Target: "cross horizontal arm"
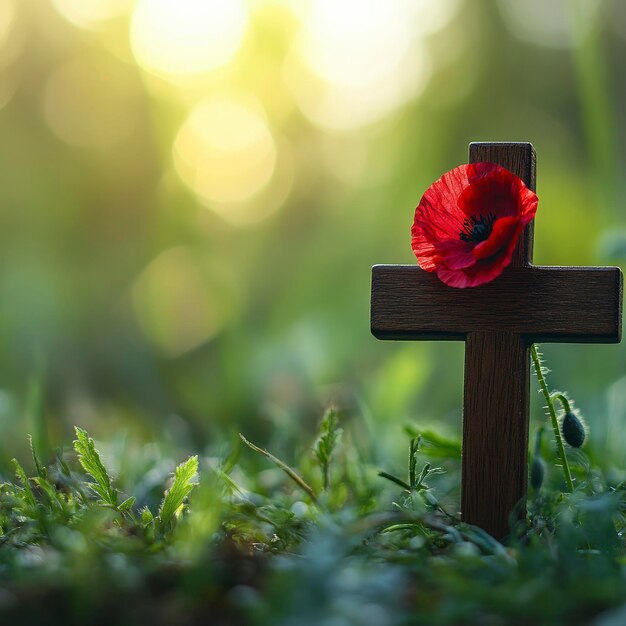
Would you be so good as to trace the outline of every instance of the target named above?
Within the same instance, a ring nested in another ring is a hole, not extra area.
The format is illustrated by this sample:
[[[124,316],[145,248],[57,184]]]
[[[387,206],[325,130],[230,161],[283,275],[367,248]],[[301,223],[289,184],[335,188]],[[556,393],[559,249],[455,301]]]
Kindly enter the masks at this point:
[[[479,331],[512,332],[524,336],[528,341],[604,343],[618,343],[621,339],[622,295],[622,273],[618,267],[510,267],[494,281],[475,288],[457,289],[446,286],[435,275],[412,265],[375,265],[372,269],[371,331],[378,339],[426,340],[435,339],[465,339],[468,333]]]

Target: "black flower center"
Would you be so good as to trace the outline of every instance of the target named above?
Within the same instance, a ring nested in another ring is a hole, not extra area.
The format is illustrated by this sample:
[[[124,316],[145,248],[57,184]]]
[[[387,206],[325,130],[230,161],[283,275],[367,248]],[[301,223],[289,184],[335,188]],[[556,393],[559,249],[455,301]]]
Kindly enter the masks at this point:
[[[463,227],[459,234],[460,240],[467,242],[472,242],[477,244],[488,239],[493,227],[496,217],[492,212],[486,215],[473,215],[464,220]]]

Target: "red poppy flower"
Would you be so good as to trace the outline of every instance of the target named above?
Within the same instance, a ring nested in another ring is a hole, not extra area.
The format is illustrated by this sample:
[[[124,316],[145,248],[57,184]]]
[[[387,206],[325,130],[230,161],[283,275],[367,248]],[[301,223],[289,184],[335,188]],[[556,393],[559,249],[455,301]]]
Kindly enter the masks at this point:
[[[475,163],[458,167],[446,173],[428,188],[416,209],[412,230],[412,248],[422,269],[435,273],[446,284],[453,287],[474,287],[495,279],[510,262],[518,240],[524,228],[535,216],[538,200],[536,194],[527,188],[521,179],[502,167],[491,163]]]

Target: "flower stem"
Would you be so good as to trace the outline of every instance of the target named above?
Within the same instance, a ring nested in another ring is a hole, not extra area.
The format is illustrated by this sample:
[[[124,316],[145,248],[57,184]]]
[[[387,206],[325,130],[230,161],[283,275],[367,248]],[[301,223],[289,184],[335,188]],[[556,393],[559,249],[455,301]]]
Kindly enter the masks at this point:
[[[550,395],[542,369],[541,362],[537,351],[536,344],[531,344],[531,355],[534,367],[540,388],[546,400],[552,427],[557,446],[558,455],[563,469],[567,489],[570,493],[574,490],[573,483],[562,439],[557,418],[552,396]],[[564,397],[560,394],[555,396],[563,403]]]
[[[565,412],[565,413],[569,413],[571,412],[571,408],[568,400],[565,395],[559,392],[556,392],[552,394],[552,398],[556,399],[560,401]]]

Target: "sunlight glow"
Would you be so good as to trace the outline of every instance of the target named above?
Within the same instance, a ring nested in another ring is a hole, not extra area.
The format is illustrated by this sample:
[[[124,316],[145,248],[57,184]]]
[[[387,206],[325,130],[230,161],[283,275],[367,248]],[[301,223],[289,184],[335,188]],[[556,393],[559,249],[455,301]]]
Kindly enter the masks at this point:
[[[0,5],[0,47],[8,38],[16,18],[16,6],[14,0],[4,0]]]
[[[429,30],[415,10],[416,5],[402,0],[316,0],[308,5],[308,11],[298,10],[305,28],[297,39],[286,68],[286,79],[302,111],[315,123],[321,126],[337,130],[353,129],[380,119],[402,104],[419,94],[428,80],[430,67],[429,56],[423,41],[423,34]],[[441,0],[444,6],[452,4]],[[431,2],[424,6],[433,7]]]
[[[120,16],[130,9],[133,0],[52,0],[53,5],[61,15],[69,21],[81,27],[90,27],[107,20]]]
[[[243,0],[139,0],[133,15],[131,27],[131,40],[133,52],[138,62],[147,70],[162,76],[192,75],[212,70],[225,65],[238,50],[246,30],[248,17]]]
[[[176,171],[184,182],[209,206],[243,202],[263,189],[273,176],[277,159],[277,149],[275,141],[261,113],[243,98],[225,97],[214,97],[197,105],[182,126],[174,143],[174,160]]]
[[[18,6],[15,0],[0,0],[0,68],[10,65],[20,53],[23,45],[23,34],[18,23]],[[0,90],[5,93],[11,89],[7,86]]]
[[[306,34],[300,44],[303,59],[315,73],[329,82],[348,87],[356,87],[378,82],[394,72],[410,47],[410,35],[406,18],[399,4],[385,0],[363,2],[362,0],[346,0],[339,2],[332,0],[318,0],[314,7]]]

